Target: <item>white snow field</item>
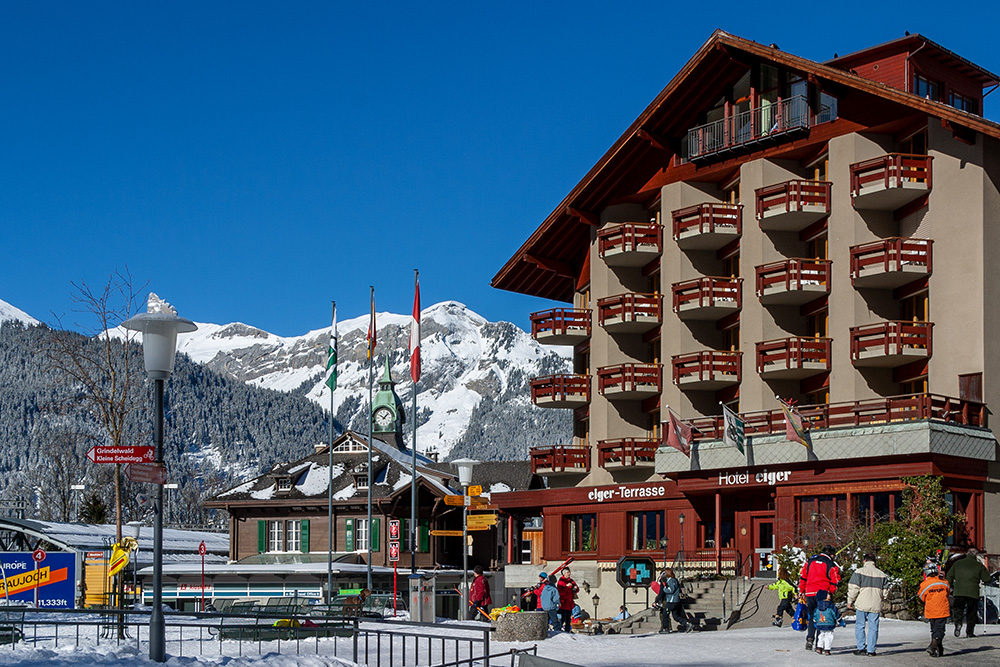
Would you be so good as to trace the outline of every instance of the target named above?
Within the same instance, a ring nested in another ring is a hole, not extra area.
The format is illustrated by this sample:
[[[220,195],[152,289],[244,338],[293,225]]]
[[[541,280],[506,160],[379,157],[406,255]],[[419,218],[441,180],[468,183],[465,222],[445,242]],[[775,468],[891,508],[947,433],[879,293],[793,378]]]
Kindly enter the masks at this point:
[[[785,628],[760,628],[719,632],[662,635],[600,636],[556,634],[536,645],[539,656],[587,667],[635,667],[741,665],[822,665],[867,663],[868,658],[854,655],[854,628],[849,619],[847,627],[836,630],[833,655],[823,656],[804,650],[804,633]],[[975,639],[955,639],[949,632],[944,641],[947,652],[945,659],[933,659],[923,651],[930,637],[926,623],[883,620],[880,630],[877,664],[914,666],[935,664],[1000,665],[1000,627],[980,625]],[[332,639],[303,642],[298,656],[294,643],[283,642],[280,649],[273,642],[262,644],[263,655],[257,655],[257,644],[243,646],[253,655],[236,656],[233,646],[227,646],[223,658],[217,655],[189,656],[198,650],[198,640],[185,641],[184,657],[178,657],[178,642],[168,641],[168,667],[215,665],[225,667],[354,667],[354,662],[332,656]],[[0,647],[0,665],[42,665],[82,667],[112,667],[153,664],[148,659],[144,641],[138,651],[134,643],[120,646],[106,644],[96,647],[33,648],[29,642]],[[373,654],[369,667],[394,667],[403,663],[397,654],[391,661],[386,654],[379,663]],[[491,642],[491,654],[535,645]],[[460,634],[459,626],[444,623],[435,630]],[[491,660],[493,667],[505,667],[511,663],[509,657]],[[434,655],[434,663],[422,658],[417,665],[425,667],[439,663],[439,655]]]

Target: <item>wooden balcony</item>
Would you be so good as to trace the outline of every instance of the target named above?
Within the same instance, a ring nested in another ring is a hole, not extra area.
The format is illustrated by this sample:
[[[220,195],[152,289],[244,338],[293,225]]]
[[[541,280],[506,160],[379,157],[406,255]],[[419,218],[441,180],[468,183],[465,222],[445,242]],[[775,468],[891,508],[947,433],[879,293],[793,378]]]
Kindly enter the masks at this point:
[[[700,320],[715,321],[741,309],[742,278],[706,277],[672,284],[673,310],[681,320]]]
[[[711,203],[705,203],[672,211],[673,237],[682,250],[716,250],[740,237],[742,230],[742,205]]]
[[[577,408],[588,404],[590,400],[590,375],[559,374],[533,378],[530,382],[532,402],[538,407],[549,408]]]
[[[559,445],[550,447],[532,448],[530,452],[532,473],[544,475],[585,474],[591,470],[591,451],[589,447]]]
[[[599,231],[597,237],[599,254],[608,266],[623,267],[641,267],[660,256],[662,249],[662,226],[651,223],[624,223]]]
[[[830,292],[830,272],[831,262],[827,260],[805,259],[789,259],[756,267],[756,294],[764,305],[796,305],[806,303]]]
[[[851,360],[856,367],[893,367],[932,357],[932,322],[889,321],[878,324],[851,328]]]
[[[618,365],[599,368],[597,374],[599,392],[609,400],[631,400],[644,399],[661,394],[662,368],[660,364],[622,364]]]
[[[791,337],[782,339],[760,342],[756,343],[757,371],[765,379],[800,379],[830,370],[831,338],[813,338]]]
[[[851,247],[851,273],[852,283],[855,287],[889,289],[903,285],[932,273],[932,249],[933,241],[928,239],[904,238],[896,237]]]
[[[924,155],[914,155],[894,153],[850,165],[852,203],[855,209],[882,210],[894,210],[928,193],[932,185],[932,157]]]
[[[658,327],[662,321],[662,296],[657,294],[645,294],[628,293],[610,297],[598,300],[598,318],[600,326],[610,333],[642,333]]]
[[[605,468],[652,467],[654,463],[655,453],[661,444],[660,439],[646,439],[626,438],[628,439],[608,440],[600,441],[597,446],[599,462],[599,466]]]
[[[830,428],[853,427],[916,420],[935,420],[983,428],[988,427],[988,414],[985,404],[931,394],[916,394],[828,404],[795,406],[811,430]],[[756,435],[785,433],[784,413],[779,409],[741,414],[747,432]],[[692,419],[694,440],[722,440],[724,425],[722,415]]]
[[[741,361],[742,353],[738,351],[725,351],[708,350],[698,352],[672,356],[673,383],[683,390],[714,390],[741,383]]]
[[[591,311],[582,309],[551,309],[531,314],[531,332],[534,339],[540,343],[548,345],[575,345],[589,339],[591,332]]]
[[[792,180],[755,190],[756,216],[761,228],[766,231],[799,231],[826,216],[830,213],[832,183],[828,182],[797,180]]]

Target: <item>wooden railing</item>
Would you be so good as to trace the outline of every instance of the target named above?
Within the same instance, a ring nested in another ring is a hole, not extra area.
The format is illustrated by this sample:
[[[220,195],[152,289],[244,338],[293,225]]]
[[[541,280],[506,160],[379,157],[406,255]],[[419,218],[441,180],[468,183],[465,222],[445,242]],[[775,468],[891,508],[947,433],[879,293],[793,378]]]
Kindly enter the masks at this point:
[[[589,472],[591,465],[591,451],[589,447],[559,445],[554,446],[530,449],[530,455],[532,472],[536,474],[540,471],[561,472]]]
[[[850,267],[852,280],[857,279],[866,268],[879,267],[884,272],[901,271],[904,265],[914,265],[926,267],[926,273],[932,273],[932,240],[926,239],[894,237],[850,247],[851,263]]]
[[[540,335],[549,334],[564,335],[574,333],[589,336],[591,332],[591,314],[589,310],[564,309],[559,308],[536,312],[530,315],[532,336],[536,338]]]
[[[624,223],[599,231],[597,235],[599,253],[602,258],[609,252],[616,250],[623,252],[634,252],[638,251],[651,252],[662,252],[662,226],[654,223]]]
[[[764,372],[766,364],[777,364],[782,367],[791,369],[798,368],[804,368],[806,363],[816,363],[830,365],[831,346],[832,338],[813,338],[791,337],[782,339],[760,342],[756,343],[757,369],[758,373]]]
[[[825,285],[829,292],[830,270],[831,264],[830,260],[812,259],[790,259],[782,261],[756,266],[756,294],[761,297],[769,287],[778,286],[783,286],[786,291],[801,290],[804,285]]]
[[[824,105],[818,114],[813,114],[805,96],[794,96],[766,106],[761,106],[690,129],[687,134],[688,158],[694,160],[717,153],[772,139],[793,131],[807,129],[812,125],[834,119],[832,110]]]
[[[600,299],[598,303],[598,315],[599,323],[602,327],[609,320],[619,320],[625,322],[635,321],[639,317],[652,318],[658,321],[662,321],[662,296],[658,294],[649,294],[627,293],[619,295]]]
[[[717,351],[711,350],[687,354],[677,355],[672,358],[673,383],[678,386],[682,380],[695,378],[699,381],[714,381],[718,375],[735,376],[736,382],[741,380],[741,360],[742,352],[736,351]]]
[[[885,356],[900,354],[904,349],[917,349],[926,350],[926,356],[931,357],[932,333],[933,322],[889,321],[881,323],[850,328],[852,361],[859,359],[864,352],[874,351]]]
[[[590,402],[590,375],[558,374],[537,377],[530,380],[532,402],[536,403],[541,399],[557,400],[559,401],[575,399]]]
[[[882,183],[886,189],[893,187],[902,187],[904,182],[917,182],[926,184],[927,191],[931,189],[932,179],[931,162],[933,158],[926,155],[920,155],[894,153],[850,165],[851,181],[851,196],[858,196],[863,187],[875,183]]]
[[[985,428],[988,424],[986,406],[980,403],[931,394],[915,394],[829,404],[796,406],[806,425],[811,429],[863,426],[873,424],[929,419]],[[785,418],[781,409],[745,413],[741,415],[748,435],[759,435],[785,432]],[[724,427],[723,419],[720,415],[693,419],[688,422],[694,427],[694,440],[718,440],[722,438]]]
[[[681,308],[690,304],[695,304],[699,307],[714,307],[719,301],[729,305],[735,302],[735,309],[741,308],[741,278],[704,277],[692,280],[672,284],[672,290],[673,312],[679,312]]]
[[[683,233],[691,231],[697,234],[705,234],[714,233],[720,228],[724,228],[725,232],[730,233],[734,231],[736,236],[741,235],[742,204],[722,204],[704,203],[697,205],[672,211],[673,231],[673,238],[678,241]]]
[[[603,394],[610,389],[616,388],[624,392],[647,391],[660,392],[661,386],[662,368],[660,364],[622,364],[618,365],[599,368],[597,372],[599,393]]]
[[[756,209],[756,219],[762,220],[766,211],[775,207],[780,207],[785,212],[801,210],[806,206],[820,206],[825,207],[826,213],[830,211],[832,183],[820,181],[791,180],[762,188],[755,189]]]
[[[600,468],[609,463],[618,463],[624,466],[632,466],[653,463],[656,451],[661,444],[660,440],[627,438],[628,439],[608,440],[600,441],[597,446]]]

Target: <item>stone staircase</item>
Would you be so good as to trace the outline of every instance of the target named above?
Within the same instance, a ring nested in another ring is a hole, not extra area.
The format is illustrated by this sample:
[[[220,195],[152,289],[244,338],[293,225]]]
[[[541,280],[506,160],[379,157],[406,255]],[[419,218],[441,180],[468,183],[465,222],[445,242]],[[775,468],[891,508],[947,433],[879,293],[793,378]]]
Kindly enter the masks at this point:
[[[695,619],[699,631],[714,631],[726,628],[726,621],[723,617],[723,599],[724,581],[685,581],[682,588],[688,596],[683,600],[686,613]],[[608,634],[636,634],[657,633],[660,627],[659,611],[649,608],[633,614],[630,618],[623,621],[602,624],[603,631]],[[676,622],[672,620],[672,626],[676,628]]]

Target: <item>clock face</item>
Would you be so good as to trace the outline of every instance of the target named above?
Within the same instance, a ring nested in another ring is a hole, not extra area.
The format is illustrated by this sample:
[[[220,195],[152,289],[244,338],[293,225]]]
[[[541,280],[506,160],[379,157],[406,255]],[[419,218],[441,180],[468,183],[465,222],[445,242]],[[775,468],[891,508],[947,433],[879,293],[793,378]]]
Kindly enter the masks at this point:
[[[383,429],[390,427],[394,419],[391,409],[386,408],[380,408],[375,413],[374,419],[377,426]]]

